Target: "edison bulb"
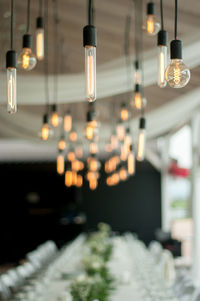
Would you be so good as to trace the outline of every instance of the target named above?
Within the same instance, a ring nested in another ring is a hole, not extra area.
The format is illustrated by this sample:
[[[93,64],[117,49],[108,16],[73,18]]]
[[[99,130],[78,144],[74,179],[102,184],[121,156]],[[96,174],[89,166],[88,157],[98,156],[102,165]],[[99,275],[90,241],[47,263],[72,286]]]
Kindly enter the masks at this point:
[[[59,156],[58,154],[57,161],[57,173],[59,174],[63,174],[64,172],[64,167],[65,163],[64,160],[64,156],[60,154]]]
[[[146,136],[146,130],[144,129],[140,129],[138,139],[138,148],[137,159],[138,161],[142,161],[144,160],[145,152]]]
[[[48,123],[44,123],[46,124],[43,124],[41,131],[41,136],[44,141],[48,140],[50,133],[50,129]]]
[[[77,139],[77,132],[76,131],[72,131],[69,136],[70,141],[75,142]]]
[[[133,152],[131,152],[130,154],[129,152],[128,159],[128,172],[131,176],[132,175],[135,173],[135,156]]]
[[[147,34],[152,36],[157,34],[159,32],[160,28],[160,23],[158,22],[156,22],[155,17],[154,15],[149,15],[151,14],[147,15],[145,27]]]
[[[94,127],[90,125],[92,124],[88,123],[86,126],[85,131],[85,135],[88,140],[92,140],[94,136]]]
[[[167,66],[167,47],[165,46],[160,45],[158,48],[158,86],[162,88],[166,86],[167,83],[165,79],[165,70]]]
[[[43,60],[44,56],[44,29],[42,28],[37,28],[36,33],[36,54],[37,58],[39,61]]]
[[[58,149],[62,151],[65,150],[66,146],[66,142],[64,138],[61,138],[58,144]]]
[[[94,102],[96,99],[96,47],[92,46],[86,46],[85,49],[85,78],[86,84],[85,82],[86,92],[86,97],[89,102]]]
[[[12,68],[11,67],[7,68],[7,91],[8,103],[7,110],[8,108],[8,113],[12,114],[17,112],[17,100],[16,91],[17,87],[16,76],[17,73],[16,68]]]
[[[68,170],[65,172],[65,185],[68,187],[72,186],[72,171]]]
[[[120,117],[121,115],[121,120],[124,121],[128,120],[129,114],[125,104],[123,104],[121,108]]]
[[[65,115],[64,120],[64,129],[66,132],[70,132],[72,128],[72,117],[69,112]]]
[[[91,190],[95,190],[97,188],[98,184],[98,183],[97,179],[91,179],[89,182],[89,186]]]
[[[170,64],[167,68],[165,72],[165,78],[169,85],[173,88],[181,88],[185,86],[186,86],[190,79],[190,71],[183,62],[183,60],[181,59],[171,59],[171,63]]]
[[[19,54],[18,59],[18,67],[23,70],[28,71],[32,70],[36,65],[37,61],[35,56],[30,48],[23,48],[22,52]]]
[[[80,188],[83,184],[83,179],[82,175],[78,174],[77,177],[77,181],[76,186]]]

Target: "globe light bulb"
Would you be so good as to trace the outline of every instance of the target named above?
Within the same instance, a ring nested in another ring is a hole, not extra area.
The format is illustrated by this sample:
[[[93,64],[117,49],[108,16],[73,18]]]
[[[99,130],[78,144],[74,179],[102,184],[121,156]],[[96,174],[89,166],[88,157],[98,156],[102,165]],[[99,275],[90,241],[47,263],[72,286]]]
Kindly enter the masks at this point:
[[[148,4],[147,2],[147,13],[146,22],[145,27],[144,25],[146,31],[148,35],[152,36],[157,34],[160,29],[160,23],[156,22],[154,14],[155,14],[155,6],[153,2],[149,2]]]
[[[128,120],[129,115],[128,111],[126,107],[126,104],[122,104],[121,109],[120,116],[122,121],[124,121]]]
[[[96,28],[92,25],[88,25],[84,27],[83,32],[83,42],[85,49],[85,85],[86,99],[90,102],[94,102],[96,99]]]
[[[44,58],[44,28],[43,19],[42,17],[38,17],[36,21],[36,56],[39,61],[43,60]]]
[[[66,132],[70,132],[72,128],[72,117],[69,111],[68,111],[64,117],[64,129]]]
[[[170,45],[171,55],[171,61],[170,65],[166,68],[165,74],[165,78],[169,85],[173,88],[181,88],[187,85],[190,79],[190,71],[183,62],[182,55],[182,42],[179,40],[173,40]]]
[[[164,30],[160,30],[158,34],[158,80],[157,82],[159,87],[163,88],[164,87],[168,84],[167,83],[165,79],[165,70],[167,66],[167,32]]]
[[[61,137],[61,138],[58,143],[58,149],[61,151],[65,150],[66,146],[66,142],[64,137]]]
[[[18,56],[18,67],[23,70],[28,71],[32,70],[36,65],[37,61],[35,55],[33,54],[31,49],[32,45],[32,35],[28,34],[25,34],[23,37],[23,47],[22,51]]]
[[[13,114],[17,112],[17,78],[16,80],[17,74],[17,70],[16,72],[17,64],[17,53],[13,50],[11,50],[6,53],[6,58],[7,78],[7,97],[8,101],[7,106],[8,113]]]
[[[135,173],[135,156],[133,148],[133,145],[130,145],[130,152],[128,156],[128,163],[127,161],[128,165],[128,171],[129,175],[134,175]]]
[[[64,173],[64,169],[65,165],[64,157],[61,153],[59,156],[58,154],[57,161],[57,173],[61,175]]]
[[[138,139],[138,145],[137,160],[139,161],[143,161],[145,156],[145,147],[146,139],[146,135],[145,122],[146,124],[145,118],[141,117],[143,118],[140,118],[139,134]]]

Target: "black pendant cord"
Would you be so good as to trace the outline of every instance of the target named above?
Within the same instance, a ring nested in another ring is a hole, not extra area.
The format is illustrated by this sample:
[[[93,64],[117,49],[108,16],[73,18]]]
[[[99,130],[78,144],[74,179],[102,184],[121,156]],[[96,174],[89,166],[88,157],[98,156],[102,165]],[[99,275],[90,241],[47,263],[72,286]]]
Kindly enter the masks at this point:
[[[163,10],[163,0],[160,0],[160,7],[161,21],[161,30],[164,30],[164,23]]]
[[[28,33],[30,29],[30,0],[27,0],[27,23],[26,27],[27,25],[26,29],[26,33]]]
[[[88,25],[93,25],[93,0],[88,0]]]
[[[59,21],[58,14],[57,1],[55,0],[53,0],[53,4],[54,22],[54,103],[57,104],[58,86],[58,68],[59,64],[58,57],[59,57],[58,52],[59,47],[58,46],[58,27]]]
[[[177,27],[178,13],[178,0],[175,0],[175,22],[174,35],[174,39],[177,40]]]
[[[10,47],[12,51],[13,49],[13,40],[14,24],[14,0],[11,0],[11,18],[10,33]]]
[[[127,83],[129,89],[129,82],[131,78],[131,70],[130,51],[130,33],[131,21],[131,17],[129,13],[126,18],[125,26],[124,39],[124,52],[126,60],[126,64],[127,78]]]
[[[43,14],[43,1],[41,0],[39,0],[38,12],[38,16],[40,16],[40,18]]]
[[[48,116],[49,112],[49,97],[49,74],[48,57],[48,0],[46,0],[45,3],[45,32],[46,30],[45,39],[46,37],[45,44],[46,44],[45,51],[45,60],[44,64],[45,82],[45,89],[46,107],[46,113]]]

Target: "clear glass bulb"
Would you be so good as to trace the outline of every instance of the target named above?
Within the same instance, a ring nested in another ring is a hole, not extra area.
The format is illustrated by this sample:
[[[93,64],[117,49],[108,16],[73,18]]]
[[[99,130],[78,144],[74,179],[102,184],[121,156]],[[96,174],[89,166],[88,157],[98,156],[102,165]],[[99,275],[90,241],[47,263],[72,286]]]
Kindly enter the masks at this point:
[[[23,70],[28,71],[32,70],[36,65],[37,61],[35,56],[30,48],[23,48],[22,52],[19,54],[18,59],[18,67]]]
[[[43,126],[41,132],[41,136],[44,141],[46,141],[49,137],[50,133],[50,129],[48,124],[47,123],[43,124]]]
[[[17,112],[17,90],[16,73],[17,73],[16,68],[7,68],[7,91],[8,103],[7,108],[8,112],[12,114]]]
[[[165,87],[167,83],[165,79],[165,70],[167,66],[167,47],[165,46],[160,45],[159,47],[158,45],[158,86],[162,88]]]
[[[146,23],[145,28],[146,30],[148,35],[156,35],[160,29],[160,23],[156,22],[155,17],[154,15],[147,15]]]
[[[129,153],[128,158],[128,172],[131,176],[132,175],[135,173],[135,156],[134,152],[130,152],[132,153]]]
[[[92,102],[96,100],[96,47],[92,46],[86,46],[85,49],[85,81],[86,97],[89,102]]]
[[[142,107],[143,102],[142,101],[142,96],[140,92],[136,92],[134,96],[134,102],[135,106],[137,109],[141,109]]]
[[[183,60],[181,59],[171,59],[171,61],[170,65],[166,68],[165,73],[165,78],[169,85],[173,88],[181,88],[185,86],[186,86],[190,79],[190,71],[183,62]]]
[[[138,161],[142,161],[144,160],[145,152],[146,135],[146,130],[144,129],[140,129],[138,139],[138,148],[137,159]]]
[[[57,112],[52,112],[51,119],[51,125],[54,127],[58,127],[58,126],[60,122],[60,118]]]
[[[59,174],[63,174],[64,172],[64,165],[65,167],[64,156],[62,155],[58,155],[57,160],[57,173]]]
[[[44,29],[42,28],[37,28],[36,31],[36,54],[37,58],[39,61],[43,60],[44,56]]]
[[[70,132],[72,128],[72,116],[70,114],[66,114],[64,118],[64,129],[66,132]]]

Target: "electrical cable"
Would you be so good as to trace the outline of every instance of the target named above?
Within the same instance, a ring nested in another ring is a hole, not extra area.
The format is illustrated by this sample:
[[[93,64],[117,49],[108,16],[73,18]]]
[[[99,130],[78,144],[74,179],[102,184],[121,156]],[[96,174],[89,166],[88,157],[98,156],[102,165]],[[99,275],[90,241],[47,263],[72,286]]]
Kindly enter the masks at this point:
[[[14,0],[11,0],[11,19],[10,34],[10,47],[12,51],[13,49],[13,38],[14,24]]]

